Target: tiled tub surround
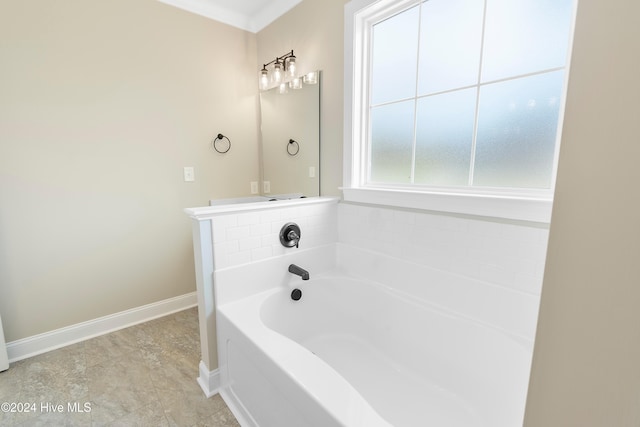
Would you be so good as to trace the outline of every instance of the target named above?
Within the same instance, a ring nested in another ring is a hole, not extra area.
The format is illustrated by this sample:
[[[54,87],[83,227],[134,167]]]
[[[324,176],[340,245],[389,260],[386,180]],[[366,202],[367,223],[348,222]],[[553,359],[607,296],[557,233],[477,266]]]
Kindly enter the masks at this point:
[[[219,377],[216,344],[216,299],[214,295],[214,275],[219,271],[236,266],[249,265],[263,260],[280,257],[285,254],[295,252],[300,253],[308,250],[337,242],[337,199],[317,197],[301,199],[226,205],[187,209],[185,211],[192,220],[192,224],[200,330],[202,359],[199,368],[200,372],[198,380],[206,395],[210,396],[216,393],[219,387]],[[299,248],[286,248],[281,245],[279,239],[279,231],[286,222],[296,222],[301,228],[301,238]]]
[[[302,230],[302,236],[299,249],[311,248],[335,242],[337,238],[337,215],[335,199],[325,199],[326,203],[313,203],[313,198],[308,200],[312,203],[288,202],[272,202],[260,203],[265,209],[257,209],[217,215],[212,221],[212,239],[214,246],[214,265],[216,270],[262,260],[292,252],[292,248],[286,248],[279,242],[279,233],[282,226],[288,222],[296,222]],[[289,206],[275,207],[274,203],[289,203]]]
[[[499,286],[539,297],[541,290],[549,231],[548,224],[536,223],[520,223],[488,218],[478,218],[365,206],[345,203],[339,203],[339,238],[341,242],[400,258],[409,261],[466,276]]]
[[[409,377],[426,386],[417,390],[449,390],[431,399],[441,411],[432,411],[436,425],[519,425],[522,421],[546,245],[547,229],[540,224],[520,224],[329,202],[311,214],[298,210],[289,211],[322,231],[300,248],[282,251],[267,238],[264,242],[271,252],[266,256],[242,241],[265,227],[258,224],[271,223],[271,235],[292,218],[283,211],[255,214],[245,211],[214,224],[208,232],[217,250],[227,246],[231,253],[210,255],[225,268],[215,269],[219,368],[216,386],[243,425],[382,425],[403,422],[396,416],[414,416],[410,405],[395,415],[377,401],[376,390],[384,389],[386,396],[410,394],[413,385],[385,376],[383,367],[361,375],[372,382],[358,385],[358,379],[343,374],[380,360],[392,361],[393,371],[410,373]],[[303,288],[302,317],[290,310],[297,306],[287,297],[293,285]],[[286,270],[293,262],[310,271],[312,279],[304,283]],[[265,318],[266,307],[278,297],[282,306],[270,312],[282,314],[280,318]],[[341,350],[351,345],[351,352],[379,357],[351,359]],[[281,420],[272,407],[288,408],[277,412],[287,415]],[[401,407],[408,402],[399,400],[388,407]],[[332,290],[317,295],[316,288]],[[429,366],[441,366],[437,371],[429,371]],[[328,276],[342,277],[326,282]],[[329,230],[337,224],[339,232]],[[310,353],[309,348],[325,360]],[[304,241],[305,225],[301,224]]]

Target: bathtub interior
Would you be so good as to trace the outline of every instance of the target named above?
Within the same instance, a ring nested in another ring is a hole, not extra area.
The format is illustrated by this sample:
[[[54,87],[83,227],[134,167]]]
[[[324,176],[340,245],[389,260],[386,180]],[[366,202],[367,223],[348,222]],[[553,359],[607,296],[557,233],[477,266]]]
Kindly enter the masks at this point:
[[[452,407],[451,413],[460,413],[460,420],[435,420],[436,425],[465,425],[510,426],[522,423],[531,357],[529,326],[507,322],[512,310],[528,311],[537,302],[519,294],[513,295],[485,284],[478,283],[435,270],[426,272],[422,267],[341,244],[334,244],[216,272],[216,298],[222,313],[258,295],[271,295],[265,302],[253,307],[262,326],[266,325],[272,334],[260,332],[293,352],[296,346],[304,349],[299,358],[310,361],[314,352],[321,355],[341,377],[358,382],[349,375],[358,375],[349,365],[340,366],[340,357],[332,352],[332,348],[350,348],[354,352],[366,353],[403,374],[405,378],[413,378],[413,389],[404,383],[396,386],[379,370],[377,381],[386,386],[364,394],[361,407],[374,418],[381,399],[392,394],[417,411],[405,411],[404,416],[417,417],[426,405],[419,399],[433,391],[430,401],[440,408]],[[258,397],[246,389],[251,387],[244,366],[265,358],[272,368],[261,367],[258,371],[273,377],[263,379],[264,394],[271,388],[279,391],[268,398],[291,403],[291,399],[304,399],[279,382],[293,381],[291,369],[282,369],[279,379],[273,365],[274,355],[265,353],[265,347],[273,348],[267,340],[261,345],[247,338],[247,325],[239,325],[241,315],[218,320],[218,346],[220,354],[222,386],[235,396],[240,405],[250,403],[247,418],[257,411],[268,418],[269,409],[256,409]],[[306,415],[312,411],[310,402],[323,403],[306,384],[305,389],[312,394],[308,401],[296,403],[293,408],[306,407],[304,414],[288,414],[302,424],[315,425],[313,421],[327,417],[324,425],[340,425],[334,413],[319,410],[310,421]],[[295,263],[311,272],[311,280],[305,282],[287,272],[288,263]],[[288,295],[295,286],[303,290],[303,298],[294,305]],[[491,301],[477,299],[473,289],[484,285]],[[495,304],[514,304],[497,312],[508,312],[501,317],[495,314]],[[355,390],[335,379],[335,389]],[[249,425],[280,425],[273,420],[268,421]],[[380,415],[399,420],[402,415],[382,413]],[[346,280],[331,280],[330,276],[351,277]],[[330,399],[331,390],[324,390],[324,399]],[[376,292],[365,291],[366,286],[376,286]],[[305,367],[299,367],[298,375],[305,376]],[[475,300],[465,302],[465,291]],[[282,356],[290,363],[293,359],[290,354]],[[441,280],[449,280],[451,286],[442,285]],[[466,313],[467,306],[476,309]]]
[[[504,334],[434,307],[416,303],[382,285],[339,275],[330,274],[297,286],[302,290],[302,299],[294,302],[288,296],[288,289],[269,295],[260,308],[261,321],[269,328],[299,344],[328,363],[358,389],[366,400],[392,425],[411,425],[421,418],[427,425],[458,426],[513,426],[522,422],[530,355],[524,347]]]
[[[218,316],[220,355],[221,380],[224,385],[220,393],[243,426],[314,427],[347,426],[390,427],[350,383],[324,361],[303,347],[281,334],[269,329],[261,322],[259,314],[264,298],[275,291],[266,291],[259,294],[229,303],[219,309]]]

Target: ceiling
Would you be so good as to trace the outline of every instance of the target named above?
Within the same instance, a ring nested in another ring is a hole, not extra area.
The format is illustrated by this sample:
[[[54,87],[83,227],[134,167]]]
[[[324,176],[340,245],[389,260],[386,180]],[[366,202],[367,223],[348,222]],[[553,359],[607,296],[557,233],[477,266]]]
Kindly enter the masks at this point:
[[[303,0],[158,0],[164,3],[237,27],[254,33],[259,31],[268,25]]]

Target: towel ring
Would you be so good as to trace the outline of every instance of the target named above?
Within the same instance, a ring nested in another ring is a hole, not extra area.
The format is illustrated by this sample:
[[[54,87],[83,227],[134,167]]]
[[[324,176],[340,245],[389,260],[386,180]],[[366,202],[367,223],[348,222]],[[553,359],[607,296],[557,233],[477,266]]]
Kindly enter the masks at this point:
[[[292,139],[290,139],[287,145],[286,150],[287,148],[287,153],[291,156],[296,156],[298,153],[300,149],[299,144],[298,142]]]
[[[219,133],[216,138],[212,141],[212,148],[219,153],[223,154],[228,152],[230,150],[231,144],[229,138]],[[226,149],[221,149],[217,146],[218,142],[223,140],[225,139],[227,140],[227,144]]]

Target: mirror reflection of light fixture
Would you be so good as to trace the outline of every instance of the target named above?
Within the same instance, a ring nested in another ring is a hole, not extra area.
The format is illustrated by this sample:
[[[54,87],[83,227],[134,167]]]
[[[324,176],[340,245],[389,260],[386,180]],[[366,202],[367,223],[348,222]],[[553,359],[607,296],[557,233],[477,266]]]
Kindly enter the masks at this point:
[[[294,77],[289,83],[290,87],[295,90],[302,89],[302,78],[300,77]]]
[[[314,72],[307,73],[303,78],[304,83],[309,84],[317,84],[318,82],[318,72],[316,71],[312,71]]]
[[[276,58],[268,63],[264,64],[259,73],[259,88],[263,91],[277,86],[279,93],[288,93],[288,88],[295,89],[301,89],[304,81],[306,84],[306,75],[304,78],[298,75],[298,66],[293,49],[289,52]],[[315,82],[309,81],[309,85],[317,83],[317,72]],[[283,87],[284,83],[288,87]]]

